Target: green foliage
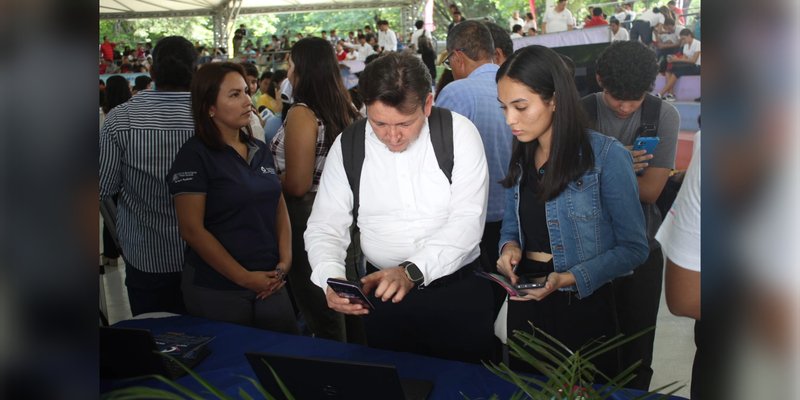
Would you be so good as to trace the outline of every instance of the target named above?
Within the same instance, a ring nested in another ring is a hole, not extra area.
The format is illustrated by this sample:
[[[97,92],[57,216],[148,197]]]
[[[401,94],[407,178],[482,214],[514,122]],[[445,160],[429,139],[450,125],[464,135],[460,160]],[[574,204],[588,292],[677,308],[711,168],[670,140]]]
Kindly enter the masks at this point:
[[[623,389],[635,376],[634,372],[641,362],[637,362],[613,377],[606,376],[593,364],[592,360],[629,342],[655,329],[652,327],[627,338],[620,334],[604,342],[594,340],[574,351],[540,329],[534,328],[536,334],[518,330],[513,332],[513,337],[508,340],[510,355],[527,363],[540,372],[545,377],[522,375],[515,372],[504,364],[484,363],[486,367],[500,377],[514,384],[519,389],[511,399],[556,400],[607,399],[614,393]],[[677,383],[673,382],[637,398],[641,399],[648,398],[654,394],[668,389]],[[598,380],[609,382],[599,388],[594,388],[593,383]],[[680,389],[679,386],[660,398],[665,398]]]

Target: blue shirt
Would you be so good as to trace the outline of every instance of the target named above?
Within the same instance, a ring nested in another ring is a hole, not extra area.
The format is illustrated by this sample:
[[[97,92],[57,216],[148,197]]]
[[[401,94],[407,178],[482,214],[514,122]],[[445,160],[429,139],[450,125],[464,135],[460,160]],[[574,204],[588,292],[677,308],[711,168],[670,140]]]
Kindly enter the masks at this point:
[[[594,166],[576,181],[570,183],[559,195],[545,203],[545,211],[555,272],[572,272],[577,283],[574,288],[563,288],[560,290],[577,290],[579,298],[584,298],[614,278],[627,274],[645,261],[649,253],[643,211],[639,205],[638,184],[631,165],[632,161],[630,153],[617,140],[593,131],[589,135],[594,155]],[[522,249],[526,249],[526,239],[521,229],[519,219],[520,187],[519,182],[509,190],[500,237],[499,248],[511,241],[517,241]]]
[[[489,171],[490,181],[486,222],[496,222],[503,220],[505,201],[505,190],[499,182],[506,176],[509,164],[513,136],[504,116],[497,99],[497,85],[494,78],[500,66],[493,64],[484,64],[473,71],[468,77],[452,82],[443,88],[436,100],[437,106],[449,109],[467,117],[477,128],[483,141]]]
[[[178,152],[167,177],[170,192],[173,196],[184,193],[206,193],[204,226],[243,267],[251,271],[274,270],[279,260],[276,226],[276,213],[281,191],[280,182],[276,174],[271,153],[259,139],[248,143],[248,160],[244,160],[233,148],[227,146],[222,150],[214,150],[208,147],[197,137],[191,137]],[[195,267],[195,285],[224,290],[244,289],[230,281],[203,260],[192,248],[187,246],[185,258],[187,263]]]

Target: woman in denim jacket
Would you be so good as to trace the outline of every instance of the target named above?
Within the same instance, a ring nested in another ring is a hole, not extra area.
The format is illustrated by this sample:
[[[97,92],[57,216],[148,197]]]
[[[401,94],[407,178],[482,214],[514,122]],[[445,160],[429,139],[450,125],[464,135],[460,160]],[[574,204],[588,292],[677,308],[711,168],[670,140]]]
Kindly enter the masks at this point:
[[[638,197],[638,190],[630,154],[617,140],[587,129],[573,78],[558,53],[541,46],[529,46],[517,52],[503,64],[497,72],[498,98],[514,137],[509,173],[502,182],[509,189],[501,233],[498,270],[515,284],[533,280],[538,274],[545,287],[523,290],[508,303],[508,330],[531,330],[531,323],[574,350],[594,339],[615,337],[617,330],[610,281],[629,272],[646,259],[648,252],[644,219]],[[605,358],[592,360],[606,376],[612,377],[620,370],[615,354],[609,353]],[[512,368],[525,369],[524,365],[512,361]]]

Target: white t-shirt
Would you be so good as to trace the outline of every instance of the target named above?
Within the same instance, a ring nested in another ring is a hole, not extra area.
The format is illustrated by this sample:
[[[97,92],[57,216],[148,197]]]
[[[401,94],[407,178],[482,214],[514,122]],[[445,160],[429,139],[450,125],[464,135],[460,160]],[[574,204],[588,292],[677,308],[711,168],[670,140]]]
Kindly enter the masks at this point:
[[[510,17],[508,20],[509,26],[509,30],[513,30],[513,26],[519,24],[517,25],[524,26],[526,21],[521,18],[516,18]]]
[[[409,44],[418,48],[418,39],[424,34],[428,39],[432,40],[432,38],[431,33],[423,28],[421,28],[412,33],[411,39]]]
[[[527,33],[532,28],[536,29],[538,32],[538,29],[534,20],[533,20],[526,22],[523,27],[523,32]]]
[[[628,41],[629,39],[629,34],[628,30],[623,27],[621,27],[621,25],[616,34],[612,32],[611,42],[618,41]]]
[[[701,175],[700,132],[697,132],[694,138],[694,148],[692,158],[680,190],[655,237],[661,245],[664,255],[684,269],[700,272],[701,268]]]
[[[518,33],[512,33],[509,35],[511,39],[522,38],[523,36]]]
[[[695,53],[701,51],[701,42],[694,38],[691,44],[684,44],[682,50],[683,54],[689,58],[693,57]],[[696,61],[695,64],[699,66],[701,65],[701,56],[699,56]]]
[[[542,22],[546,24],[545,29],[547,33],[554,33],[568,30],[568,26],[575,26],[575,20],[571,12],[565,8],[562,12],[557,12],[555,8],[551,8],[546,11]]]
[[[656,26],[665,22],[665,18],[663,14],[659,13],[654,13],[652,9],[648,9],[639,15],[636,19],[639,20],[643,20],[649,22],[651,27],[656,27]]]

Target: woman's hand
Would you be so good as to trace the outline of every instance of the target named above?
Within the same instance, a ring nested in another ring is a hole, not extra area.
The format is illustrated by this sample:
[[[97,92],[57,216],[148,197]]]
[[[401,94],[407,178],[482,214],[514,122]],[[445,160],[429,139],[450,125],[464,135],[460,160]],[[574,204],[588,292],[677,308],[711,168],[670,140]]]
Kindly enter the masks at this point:
[[[520,290],[518,292],[524,296],[512,296],[508,299],[515,301],[527,301],[534,300],[539,301],[545,298],[557,289],[575,284],[575,279],[571,272],[566,272],[560,273],[556,272],[552,272],[548,275],[545,287],[541,288]]]
[[[518,278],[513,269],[518,265],[521,259],[522,253],[521,249],[516,242],[509,242],[503,246],[501,254],[496,264],[498,271],[509,279],[514,286],[518,282]]]
[[[246,276],[240,285],[257,293],[257,299],[262,299],[267,297],[278,291],[285,285],[285,281],[283,273],[276,270],[271,271],[247,271]]]

